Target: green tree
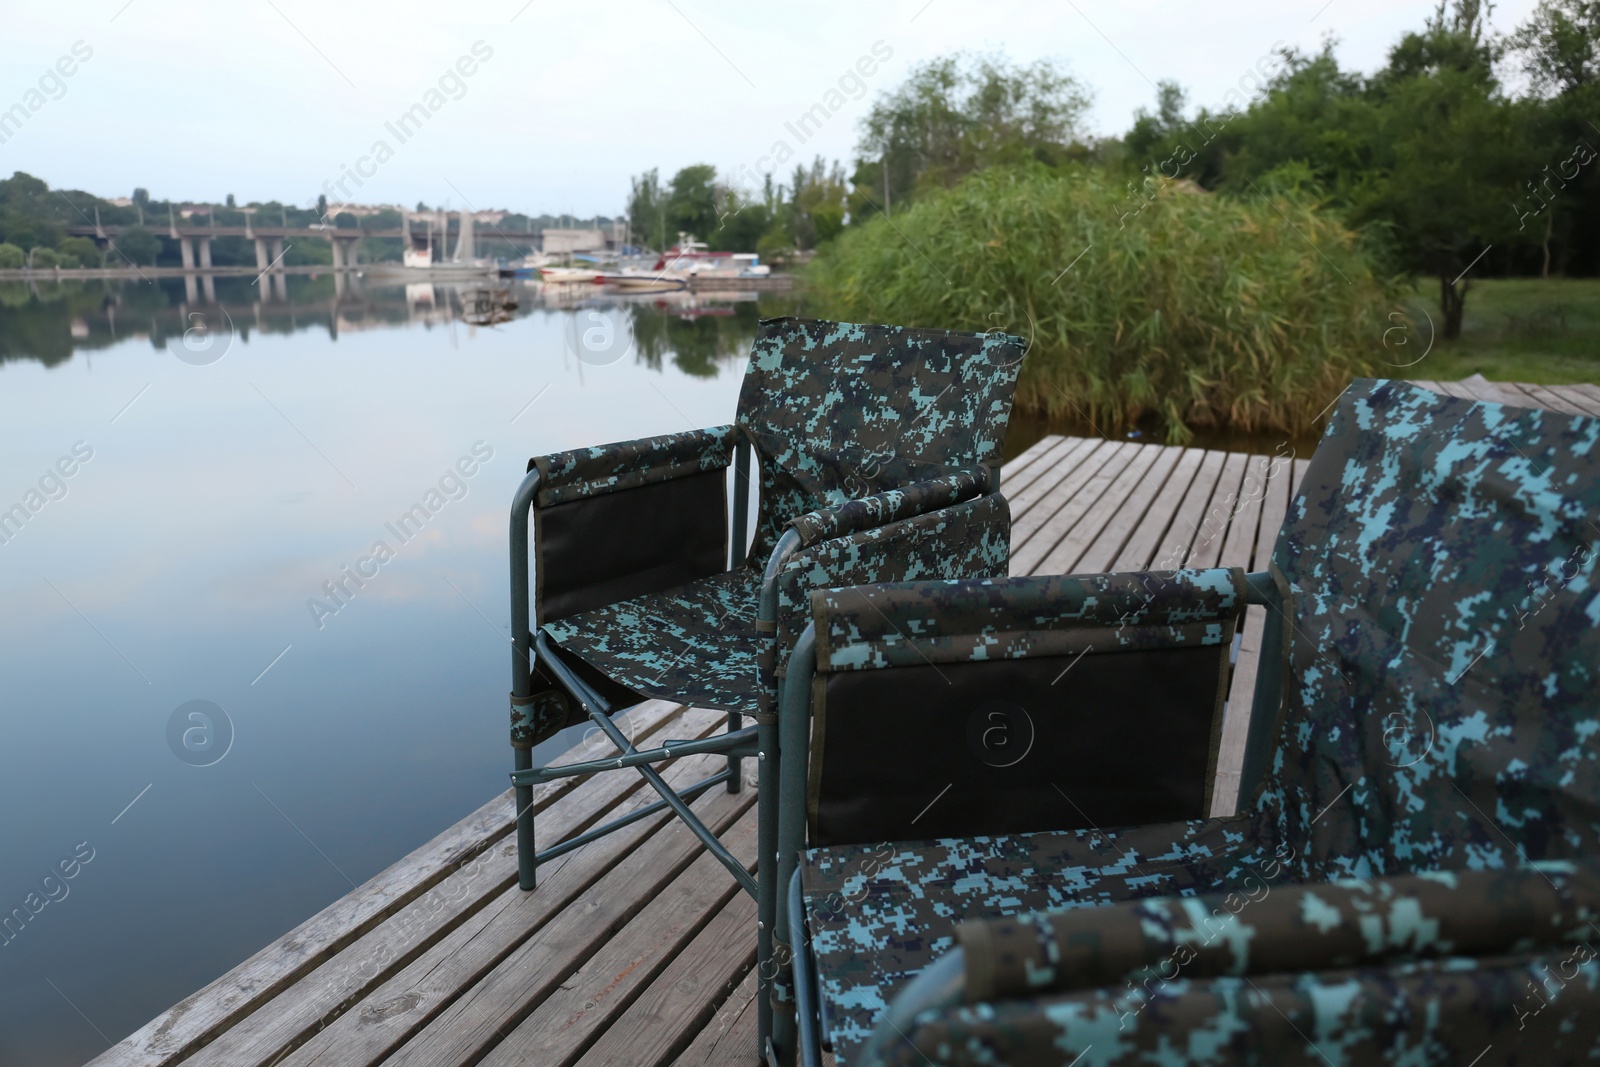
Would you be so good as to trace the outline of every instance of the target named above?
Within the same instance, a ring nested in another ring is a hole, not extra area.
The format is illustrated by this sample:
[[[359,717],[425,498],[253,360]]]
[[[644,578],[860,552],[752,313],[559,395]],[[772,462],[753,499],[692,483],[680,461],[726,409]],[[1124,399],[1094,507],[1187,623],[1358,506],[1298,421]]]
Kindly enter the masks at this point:
[[[87,266],[100,264],[101,255],[98,247],[93,240],[85,237],[66,237],[58,243],[57,248],[63,255],[72,257],[78,264]]]
[[[22,248],[7,242],[0,242],[0,270],[13,270],[20,269],[26,264],[26,255]]]
[[[819,155],[810,168],[798,165],[793,176],[790,227],[796,246],[801,249],[814,248],[836,236],[844,227],[849,191],[841,166],[836,162],[830,168]]]
[[[666,222],[671,231],[669,238],[682,231],[704,242],[719,226],[718,192],[715,181],[716,173],[714,166],[699,164],[682,168],[673,176],[666,204]]]
[[[20,171],[0,182],[0,239],[24,248],[56,245],[65,234],[64,215],[72,210],[60,197],[52,193],[44,181]]]
[[[42,246],[31,249],[29,258],[31,268],[35,270],[48,270],[63,265],[54,250]],[[77,266],[74,261],[71,266]]]
[[[934,59],[918,65],[899,88],[875,100],[863,122],[858,153],[864,164],[877,164],[872,174],[858,169],[858,176],[870,180],[872,192],[863,195],[890,200],[889,208],[913,195],[919,183],[949,186],[968,173],[988,165],[1036,160],[1057,165],[1067,159],[1091,99],[1083,85],[1047,59],[1019,67],[1001,55],[971,55],[963,53]]]
[[[1403,267],[1438,281],[1444,340],[1459,337],[1465,300],[1471,284],[1468,272],[1490,245],[1527,242],[1506,202],[1531,164],[1515,106],[1501,91],[1494,69],[1501,50],[1486,26],[1486,6],[1478,0],[1443,0],[1423,31],[1405,35],[1391,51],[1388,65],[1374,77],[1368,91],[1378,116],[1372,152],[1377,172],[1364,177],[1351,193],[1357,220],[1379,222],[1391,230]]]
[[[128,261],[140,265],[149,265],[154,263],[161,250],[161,242],[156,236],[141,226],[136,225],[125,228],[116,239],[115,246]]]
[[[1530,95],[1523,103],[1533,143],[1546,157],[1534,161],[1539,171],[1526,177],[1512,205],[1521,226],[1531,226],[1540,239],[1540,274],[1573,269],[1590,273],[1600,267],[1600,167],[1595,164],[1595,146],[1600,144],[1595,122],[1600,119],[1600,3],[1595,0],[1543,0],[1527,21],[1510,36],[1509,45],[1529,80]]]
[[[632,240],[643,246],[664,249],[666,245],[667,231],[665,198],[660,185],[658,169],[653,169],[632,179],[630,195],[626,212]]]

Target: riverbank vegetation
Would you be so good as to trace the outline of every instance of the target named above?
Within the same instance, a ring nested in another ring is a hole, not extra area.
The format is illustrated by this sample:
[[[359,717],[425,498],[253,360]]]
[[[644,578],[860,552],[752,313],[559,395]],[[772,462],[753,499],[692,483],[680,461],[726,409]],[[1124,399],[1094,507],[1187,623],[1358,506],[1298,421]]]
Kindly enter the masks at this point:
[[[1238,200],[1177,183],[1131,200],[1125,188],[1100,169],[1082,166],[1063,169],[1030,163],[979,170],[949,189],[926,192],[908,211],[849,230],[813,264],[814,300],[850,319],[1014,332],[1030,342],[1017,402],[1023,409],[1113,433],[1150,420],[1169,440],[1185,440],[1192,425],[1304,433],[1352,375],[1374,372],[1386,316],[1400,293],[1378,273],[1361,237],[1303,196],[1291,193]]]

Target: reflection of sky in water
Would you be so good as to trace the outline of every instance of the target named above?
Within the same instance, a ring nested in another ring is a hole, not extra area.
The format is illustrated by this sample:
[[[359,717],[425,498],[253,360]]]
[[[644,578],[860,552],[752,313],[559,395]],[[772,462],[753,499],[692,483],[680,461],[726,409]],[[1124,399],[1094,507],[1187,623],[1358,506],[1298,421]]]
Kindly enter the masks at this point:
[[[727,422],[733,415],[743,360],[699,361],[691,377],[669,355],[653,370],[632,353],[609,365],[582,364],[564,349],[574,312],[537,311],[495,328],[380,329],[253,334],[212,366],[190,366],[144,340],[128,340],[49,366],[27,359],[0,364],[0,507],[9,507],[81,439],[95,454],[0,552],[0,724],[0,914],[22,906],[51,868],[86,840],[95,856],[0,952],[0,1063],[81,1063],[115,1041],[467,814],[505,786],[509,616],[505,553],[507,506],[530,454]],[[211,768],[186,766],[166,747],[166,721],[178,705],[199,698],[221,705],[237,728],[232,752]],[[481,440],[494,455],[407,545],[386,529]],[[306,602],[381,539],[398,553],[319,631]],[[753,310],[715,325],[733,350],[747,348]]]

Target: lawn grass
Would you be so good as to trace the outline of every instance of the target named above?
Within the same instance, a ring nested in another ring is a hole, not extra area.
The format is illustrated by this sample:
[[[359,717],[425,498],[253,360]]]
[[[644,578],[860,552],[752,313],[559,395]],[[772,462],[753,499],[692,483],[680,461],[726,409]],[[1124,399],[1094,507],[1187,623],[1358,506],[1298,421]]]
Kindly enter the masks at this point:
[[[1392,376],[1429,380],[1457,380],[1477,373],[1490,380],[1543,384],[1600,383],[1600,279],[1551,279],[1493,279],[1474,284],[1467,297],[1461,338],[1454,342],[1435,341],[1430,351],[1413,365],[1384,371]],[[1429,315],[1436,326],[1441,318],[1432,287],[1420,286],[1407,303],[1412,321],[1404,325],[1418,344],[1426,344]],[[1395,345],[1389,345],[1390,359],[1403,364],[1411,358]],[[1396,332],[1390,340],[1399,341],[1402,335]]]

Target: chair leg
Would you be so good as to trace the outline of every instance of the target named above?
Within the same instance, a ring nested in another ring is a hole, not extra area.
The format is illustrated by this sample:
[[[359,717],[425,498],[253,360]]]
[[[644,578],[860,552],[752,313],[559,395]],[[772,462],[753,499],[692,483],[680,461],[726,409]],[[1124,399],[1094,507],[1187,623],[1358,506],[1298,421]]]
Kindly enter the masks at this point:
[[[778,726],[773,724],[759,724],[759,740],[757,776],[758,798],[758,959],[757,964],[758,1048],[763,1058],[773,1035],[773,983],[779,966],[786,962],[775,960],[774,948],[778,885],[778,767],[780,755],[778,749]]]
[[[740,757],[730,755],[726,758],[729,775],[727,789],[728,793],[737,793],[742,791],[742,761]],[[728,717],[728,730],[730,734],[742,728],[742,715],[736,712],[729,712]]]
[[[535,855],[536,856],[532,786],[516,786],[514,792],[519,887],[525,891],[535,890],[537,884]],[[532,769],[532,749],[516,748],[514,752],[514,770]]]

